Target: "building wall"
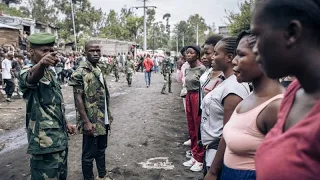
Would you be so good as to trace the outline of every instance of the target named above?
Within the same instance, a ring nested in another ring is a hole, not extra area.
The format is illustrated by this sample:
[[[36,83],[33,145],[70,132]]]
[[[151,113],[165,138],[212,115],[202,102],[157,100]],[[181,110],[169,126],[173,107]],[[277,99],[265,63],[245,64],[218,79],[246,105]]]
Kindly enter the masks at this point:
[[[17,30],[9,29],[0,29],[0,45],[9,44],[15,44],[17,48],[18,47],[19,39],[19,33],[21,33]]]

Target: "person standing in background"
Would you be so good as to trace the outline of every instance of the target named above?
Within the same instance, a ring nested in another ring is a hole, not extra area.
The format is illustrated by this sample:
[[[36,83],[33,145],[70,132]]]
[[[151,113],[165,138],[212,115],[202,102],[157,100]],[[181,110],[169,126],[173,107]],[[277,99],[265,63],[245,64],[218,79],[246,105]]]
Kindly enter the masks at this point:
[[[186,112],[189,132],[191,143],[192,158],[189,160],[183,163],[184,166],[189,167],[191,171],[197,172],[203,170],[203,157],[204,153],[203,148],[198,146],[199,134],[200,117],[198,113],[199,105],[199,92],[200,84],[199,80],[201,75],[205,72],[205,66],[202,65],[200,61],[200,48],[197,46],[187,46],[185,51],[186,59],[190,66],[190,68],[186,69],[185,76],[185,86],[187,91],[186,98]]]
[[[132,77],[134,73],[135,75],[135,67],[134,63],[135,63],[133,60],[133,56],[129,54],[127,58],[127,61],[125,63],[125,71],[128,84],[129,87],[131,87],[132,83]]]
[[[118,82],[120,77],[119,74],[120,67],[119,67],[121,63],[120,62],[120,52],[117,57],[114,58],[112,63],[111,70],[113,70],[114,74],[114,75],[116,79],[115,81]]]
[[[166,89],[168,86],[168,92],[171,93],[172,93],[171,85],[172,83],[172,78],[171,76],[173,71],[171,62],[170,57],[170,52],[168,51],[167,50],[166,55],[165,59],[162,62],[162,67],[161,74],[163,74],[164,80],[165,81],[163,87],[161,91],[161,94],[166,94]]]
[[[13,102],[13,100],[11,100],[11,98],[15,88],[15,84],[14,81],[12,65],[13,57],[13,53],[9,52],[9,53],[4,55],[5,57],[5,58],[2,62],[2,76],[3,82],[5,86],[4,91],[5,89],[6,97],[6,101],[9,102]]]
[[[154,65],[152,59],[150,58],[150,54],[147,54],[147,57],[144,59],[143,64],[144,69],[145,73],[145,80],[147,88],[149,88],[151,81],[151,72]]]
[[[159,72],[159,59],[157,55],[154,55],[153,59],[154,67],[154,71],[155,73]]]

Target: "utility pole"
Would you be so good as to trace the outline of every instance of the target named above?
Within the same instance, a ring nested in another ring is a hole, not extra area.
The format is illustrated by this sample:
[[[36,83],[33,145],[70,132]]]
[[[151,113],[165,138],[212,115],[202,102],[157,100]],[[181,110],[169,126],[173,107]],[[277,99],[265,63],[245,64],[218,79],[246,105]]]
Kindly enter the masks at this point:
[[[146,15],[146,10],[149,8],[156,8],[156,6],[146,6],[146,2],[149,0],[142,0],[143,2],[143,6],[136,7],[132,7],[137,9],[142,8],[143,8],[144,12],[144,41],[143,50],[146,51],[147,49],[147,24],[146,20],[147,22]]]
[[[153,36],[155,36],[154,32],[155,26],[153,26],[153,32],[152,30],[153,34],[152,37],[153,43],[152,47],[153,53],[154,55],[155,45],[155,37]]]
[[[77,52],[77,39],[75,26],[74,11],[73,4],[72,0],[70,0],[71,4],[71,9],[72,17],[73,25],[74,35],[75,49]]]
[[[185,41],[184,43],[185,37],[185,33],[183,31],[182,38],[182,47],[185,47]]]
[[[196,44],[198,47],[199,43],[199,27],[197,22],[196,29]]]
[[[176,42],[176,51],[178,54],[179,50],[179,44],[178,40],[179,40],[177,35]]]

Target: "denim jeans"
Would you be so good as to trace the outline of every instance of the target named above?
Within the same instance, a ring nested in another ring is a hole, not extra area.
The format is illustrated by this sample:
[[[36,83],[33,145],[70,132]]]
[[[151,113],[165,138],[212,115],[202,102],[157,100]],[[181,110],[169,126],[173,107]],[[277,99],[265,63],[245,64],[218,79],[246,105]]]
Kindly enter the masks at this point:
[[[151,72],[145,72],[145,81],[147,86],[149,86],[151,82]]]
[[[219,180],[255,180],[256,178],[256,172],[253,170],[238,170],[230,168],[224,165],[223,164],[223,168],[221,174],[221,178],[220,176]]]

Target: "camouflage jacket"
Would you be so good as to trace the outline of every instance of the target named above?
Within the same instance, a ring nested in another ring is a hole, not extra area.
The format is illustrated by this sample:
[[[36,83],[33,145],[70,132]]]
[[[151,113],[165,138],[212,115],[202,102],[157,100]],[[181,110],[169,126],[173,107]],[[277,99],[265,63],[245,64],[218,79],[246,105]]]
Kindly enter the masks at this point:
[[[112,68],[111,69],[115,71],[119,71],[119,67],[120,69],[119,65],[120,61],[119,57],[115,57],[112,62]]]
[[[134,61],[132,60],[127,60],[125,63],[125,71],[127,74],[131,74],[134,73],[135,65],[134,66]]]
[[[106,75],[102,73],[99,67],[94,68],[89,61],[87,61],[79,66],[76,70],[72,75],[69,81],[69,85],[74,87],[74,93],[80,92],[84,93],[83,100],[86,112],[88,118],[95,128],[94,136],[105,135],[106,133],[105,118],[107,118],[110,125],[113,119],[110,112],[109,99],[110,99],[106,81]],[[77,124],[80,128],[80,132],[84,134],[83,127],[83,121],[80,116],[77,110]],[[100,78],[101,74],[104,82],[101,82]],[[108,109],[106,114],[105,109]]]
[[[164,73],[172,73],[172,70],[173,66],[172,61],[170,57],[166,57],[163,61],[162,64],[163,69],[162,67],[163,74]]]
[[[37,84],[31,84],[27,83],[27,75],[29,70],[31,69],[32,65],[26,65],[22,70],[19,77],[19,87],[23,93],[23,97],[27,100],[26,115],[26,121],[28,141],[28,148],[27,152],[30,154],[44,154],[56,152],[61,151],[66,149],[68,145],[68,138],[66,126],[65,111],[64,102],[60,86],[56,79],[53,71],[49,69],[45,69],[44,75]]]

